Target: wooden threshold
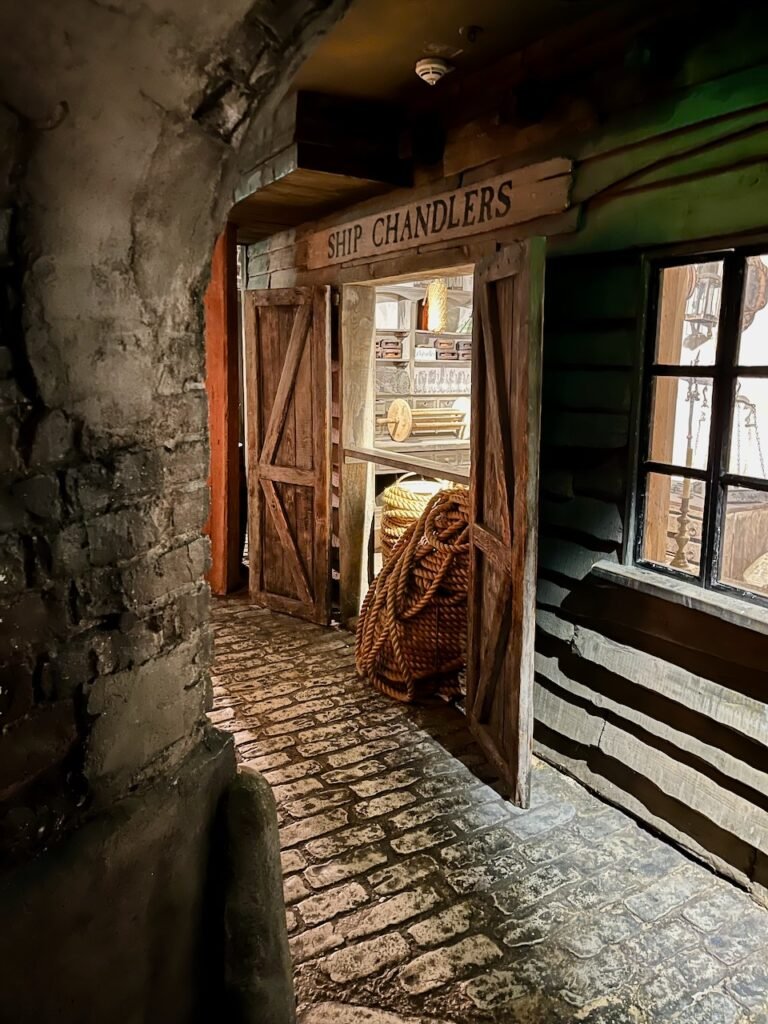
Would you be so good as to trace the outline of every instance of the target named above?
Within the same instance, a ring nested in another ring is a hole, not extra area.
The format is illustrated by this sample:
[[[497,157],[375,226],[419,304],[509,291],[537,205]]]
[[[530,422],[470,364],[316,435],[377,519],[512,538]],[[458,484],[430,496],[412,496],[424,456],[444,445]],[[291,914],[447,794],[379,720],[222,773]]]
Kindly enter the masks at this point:
[[[349,463],[360,462],[366,462],[398,469],[404,472],[414,472],[434,479],[445,480],[469,486],[469,470],[465,471],[428,460],[421,460],[408,455],[374,449],[357,447],[344,447],[345,462]]]

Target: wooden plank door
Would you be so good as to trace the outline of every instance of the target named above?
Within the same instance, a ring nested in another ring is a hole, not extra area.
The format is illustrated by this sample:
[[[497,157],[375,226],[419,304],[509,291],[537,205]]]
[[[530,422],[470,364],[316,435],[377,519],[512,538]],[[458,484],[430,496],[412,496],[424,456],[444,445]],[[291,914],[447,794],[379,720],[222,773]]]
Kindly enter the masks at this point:
[[[536,239],[508,246],[476,267],[475,275],[472,389],[470,570],[467,711],[470,727],[491,761],[509,783],[514,802],[523,807],[529,804],[530,769],[533,716],[532,710],[540,426],[543,286],[545,240]]]
[[[248,536],[250,593],[254,602],[319,623],[329,622],[330,494],[330,365],[329,288],[317,287],[245,292],[244,333],[246,381],[248,496]]]

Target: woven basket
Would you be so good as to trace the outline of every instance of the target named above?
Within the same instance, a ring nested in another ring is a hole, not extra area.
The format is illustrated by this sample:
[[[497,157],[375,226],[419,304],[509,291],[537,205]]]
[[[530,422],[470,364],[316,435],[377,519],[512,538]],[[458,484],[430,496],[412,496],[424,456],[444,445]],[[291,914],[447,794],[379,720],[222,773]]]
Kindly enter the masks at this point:
[[[382,505],[380,539],[383,565],[387,563],[398,541],[409,527],[419,519],[430,500],[441,487],[433,481],[409,478],[415,474],[406,474],[394,484],[384,490],[381,496]]]
[[[461,487],[438,492],[431,498],[419,519],[406,529],[388,561],[371,585],[362,608],[357,630],[356,661],[359,674],[368,677],[376,688],[397,700],[409,702],[438,691],[448,694],[459,694],[458,675],[465,665],[466,651],[468,569],[468,492]]]

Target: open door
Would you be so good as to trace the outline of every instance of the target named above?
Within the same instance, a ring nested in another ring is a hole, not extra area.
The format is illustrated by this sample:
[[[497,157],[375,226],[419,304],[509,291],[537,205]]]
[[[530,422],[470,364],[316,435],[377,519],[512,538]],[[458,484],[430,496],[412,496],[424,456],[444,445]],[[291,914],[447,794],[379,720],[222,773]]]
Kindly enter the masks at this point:
[[[492,762],[509,784],[514,802],[523,808],[529,804],[531,747],[533,724],[532,695],[533,688],[542,333],[542,313],[545,240],[536,239],[508,246],[475,268],[472,402],[470,568],[467,711],[470,727]]]
[[[317,287],[245,292],[244,332],[246,387],[248,494],[248,534],[250,593],[256,603],[319,623],[329,622],[330,480],[330,357],[329,288]]]

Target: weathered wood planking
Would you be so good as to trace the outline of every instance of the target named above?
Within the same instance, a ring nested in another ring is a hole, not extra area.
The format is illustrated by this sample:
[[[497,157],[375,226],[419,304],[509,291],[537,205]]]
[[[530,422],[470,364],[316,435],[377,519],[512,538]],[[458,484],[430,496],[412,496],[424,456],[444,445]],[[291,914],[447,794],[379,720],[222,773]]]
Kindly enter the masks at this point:
[[[206,377],[209,413],[210,469],[210,512],[206,528],[211,544],[211,565],[207,578],[214,594],[223,595],[236,588],[240,581],[240,528],[239,393],[239,350],[236,227],[228,224],[215,244],[212,260],[210,281],[204,297],[205,321]]]
[[[248,403],[247,455],[249,471],[249,548],[251,597],[258,603],[324,624],[329,618],[330,493],[330,381],[329,296],[326,288],[246,292],[244,336]]]
[[[568,207],[571,182],[571,162],[561,158],[500,174],[484,181],[416,199],[382,212],[359,218],[313,233],[306,240],[306,265],[310,270],[366,257],[381,256],[419,246],[451,242],[565,211]]]
[[[541,340],[545,241],[540,239],[505,248],[475,269],[471,461],[470,570],[467,688],[467,716],[471,728],[484,750],[511,786],[513,800],[520,806],[528,806],[533,715],[532,703],[539,437],[541,390]]]
[[[536,749],[540,756],[559,765],[589,786],[731,877],[748,886],[760,879],[754,839],[742,839],[709,815],[707,801],[697,800],[699,774],[691,769],[683,770],[673,759],[659,757],[656,751],[607,724],[603,716],[554,698],[538,684],[535,692],[538,712],[536,726]],[[750,817],[755,812],[744,800],[739,805]],[[759,898],[765,899],[765,890],[752,889]],[[685,791],[695,799],[686,803],[681,794]],[[726,792],[714,790],[714,801]],[[737,812],[729,817],[739,822]],[[768,880],[763,874],[762,885]]]
[[[376,290],[370,286],[345,286],[341,293],[341,391],[343,412],[340,443],[342,452],[351,447],[373,448],[374,439],[375,316],[376,304]],[[375,467],[372,463],[344,461],[343,454],[340,458],[341,479],[339,540],[340,554],[340,612],[342,625],[350,624],[359,613],[362,601],[368,586],[368,541],[372,522],[375,491]]]
[[[767,824],[765,775],[768,767],[768,723],[765,712],[766,673],[765,638],[714,618],[596,578],[593,565],[617,558],[624,536],[624,511],[629,458],[630,419],[616,420],[615,435],[605,425],[619,414],[601,412],[600,388],[621,364],[639,358],[645,284],[639,254],[557,258],[548,264],[545,323],[545,380],[541,523],[537,617],[536,751],[746,884],[760,884],[758,862]],[[623,337],[625,357],[615,357],[613,341]],[[629,314],[619,329],[616,318],[624,309]]]

